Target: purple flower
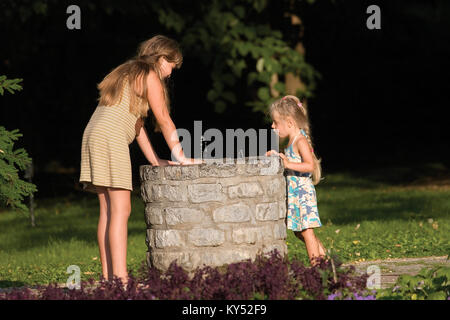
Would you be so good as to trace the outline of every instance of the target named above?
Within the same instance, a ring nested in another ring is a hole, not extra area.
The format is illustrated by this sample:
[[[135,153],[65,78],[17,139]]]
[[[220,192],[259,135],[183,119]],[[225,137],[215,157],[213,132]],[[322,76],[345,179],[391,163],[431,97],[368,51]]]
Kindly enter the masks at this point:
[[[364,300],[364,297],[359,295],[357,294],[359,293],[354,293],[354,296],[356,300]]]
[[[338,293],[330,294],[327,299],[328,300],[335,300],[336,297],[340,297],[341,295],[339,291]]]

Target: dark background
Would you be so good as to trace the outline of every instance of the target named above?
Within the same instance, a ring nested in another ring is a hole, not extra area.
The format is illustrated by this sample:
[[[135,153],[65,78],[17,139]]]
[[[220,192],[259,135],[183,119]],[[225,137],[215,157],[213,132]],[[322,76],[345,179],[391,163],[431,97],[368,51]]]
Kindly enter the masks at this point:
[[[449,168],[446,108],[449,100],[450,82],[448,78],[450,50],[450,3],[446,1],[317,1],[311,5],[303,2],[298,5],[305,28],[303,43],[306,50],[306,60],[323,75],[314,96],[308,102],[316,153],[322,158],[323,173],[338,171],[365,171],[396,166],[413,167],[429,163],[438,163]],[[10,130],[18,128],[23,135],[15,147],[25,147],[34,162],[38,198],[77,192],[82,133],[97,104],[97,85],[109,71],[134,55],[139,43],[157,34],[163,34],[181,40],[161,26],[144,1],[139,1],[128,9],[110,14],[98,7],[94,10],[84,9],[85,1],[61,1],[48,6],[47,15],[31,14],[25,17],[20,10],[10,11],[4,2],[0,8],[0,73],[12,78],[23,78],[23,90],[12,95],[7,92],[0,99],[0,124]],[[177,128],[193,129],[193,120],[203,120],[203,132],[209,128],[257,128],[271,128],[262,115],[242,105],[230,106],[224,114],[217,114],[205,97],[211,83],[210,71],[201,64],[198,57],[183,50],[184,60],[182,69],[174,71],[170,85],[172,101],[172,117]],[[268,19],[273,27],[278,27],[287,41],[296,42],[295,33],[281,14],[285,1],[271,1]],[[81,9],[82,30],[67,30],[66,25],[66,7],[71,4],[79,4]],[[367,30],[366,25],[366,7],[375,3],[381,7],[381,30]],[[152,142],[160,157],[169,159],[170,153],[161,133],[154,133],[151,121],[147,121],[146,126]],[[134,173],[134,184],[138,185],[138,167],[147,162],[134,141],[130,146]],[[25,5],[33,6],[33,1],[16,1]],[[109,3],[123,7],[126,1]]]

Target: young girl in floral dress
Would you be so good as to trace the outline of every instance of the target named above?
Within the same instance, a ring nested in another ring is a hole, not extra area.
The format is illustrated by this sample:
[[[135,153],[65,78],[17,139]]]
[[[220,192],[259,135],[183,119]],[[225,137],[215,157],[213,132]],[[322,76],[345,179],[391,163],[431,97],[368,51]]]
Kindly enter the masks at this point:
[[[270,114],[273,121],[272,128],[277,130],[278,135],[282,138],[289,138],[288,147],[284,149],[285,153],[279,153],[274,150],[267,151],[266,155],[279,155],[283,160],[287,182],[288,207],[287,218],[287,228],[293,230],[296,237],[305,243],[309,258],[312,265],[317,263],[317,258],[323,258],[325,255],[325,249],[320,241],[314,233],[314,229],[322,226],[319,216],[315,189],[314,185],[320,181],[321,173],[321,169],[320,162],[315,155],[312,146],[309,121],[306,109],[297,97],[289,95],[274,102],[270,108]]]

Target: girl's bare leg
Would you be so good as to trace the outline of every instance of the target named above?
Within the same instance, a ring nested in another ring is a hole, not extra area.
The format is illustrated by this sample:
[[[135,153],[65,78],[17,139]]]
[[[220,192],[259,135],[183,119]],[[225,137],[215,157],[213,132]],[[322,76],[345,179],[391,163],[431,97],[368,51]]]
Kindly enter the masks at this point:
[[[96,186],[100,207],[100,212],[98,224],[97,237],[99,246],[100,258],[102,266],[102,273],[104,278],[108,280],[112,280],[112,274],[113,276],[112,267],[111,252],[109,246],[108,235],[108,231],[110,216],[110,207],[109,198],[107,192],[106,187],[102,187]]]
[[[326,254],[326,250],[322,243],[321,242],[316,235],[316,239],[319,245],[319,252],[320,256],[324,257]],[[302,241],[305,242],[305,241],[300,231],[294,231],[295,236]]]
[[[301,234],[304,239],[309,258],[312,266],[316,265],[316,261],[313,260],[318,257],[319,257],[320,253],[319,252],[319,244],[316,237],[315,236],[313,229],[309,228],[310,229],[302,230]]]
[[[111,217],[109,227],[109,242],[111,250],[112,264],[113,274],[121,279],[123,284],[128,283],[127,263],[126,259],[127,255],[127,224],[131,211],[131,207],[130,190],[115,188],[108,188],[107,190],[111,206]]]

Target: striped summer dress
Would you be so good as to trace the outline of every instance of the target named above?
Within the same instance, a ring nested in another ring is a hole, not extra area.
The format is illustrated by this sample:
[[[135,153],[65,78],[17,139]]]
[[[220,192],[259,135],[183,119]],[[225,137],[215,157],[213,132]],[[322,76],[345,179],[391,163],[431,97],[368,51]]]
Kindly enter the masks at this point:
[[[319,216],[315,189],[311,177],[311,173],[304,173],[288,169],[286,169],[285,172],[287,183],[288,213],[287,211],[287,228],[296,231],[302,231],[309,228],[316,228],[322,226]],[[293,145],[298,135],[302,134],[307,137],[306,133],[302,128],[290,145],[285,150],[286,157],[292,162],[302,162],[301,156],[293,152]]]
[[[94,185],[103,186],[133,190],[132,185],[132,170],[129,150],[129,146],[134,140],[136,136],[136,122],[140,118],[129,112],[130,96],[130,88],[127,80],[124,80],[122,88],[121,97],[117,104],[110,106],[97,106],[86,127],[83,134],[81,152],[81,160],[80,181],[83,185],[83,190],[90,192],[95,192]]]

